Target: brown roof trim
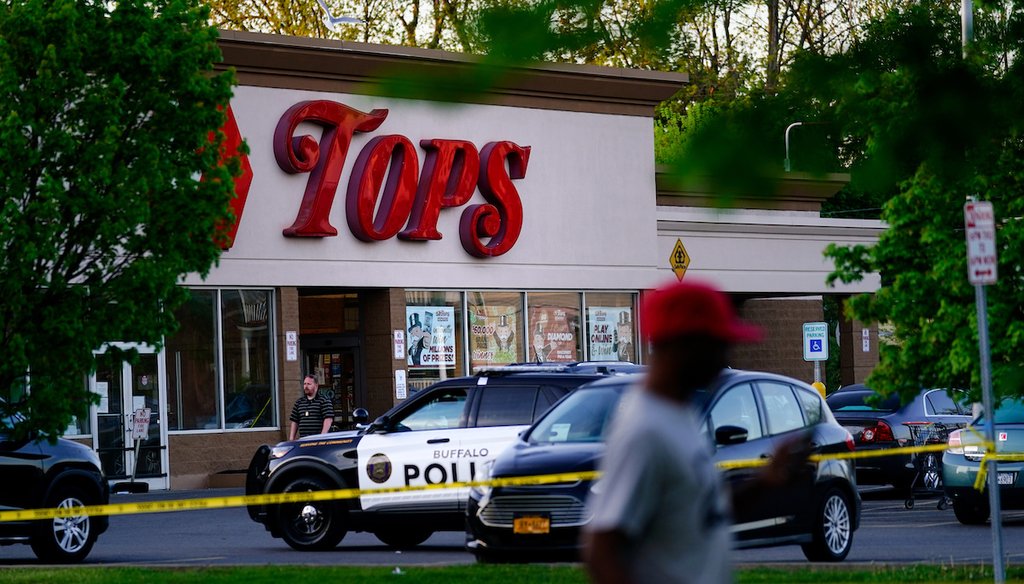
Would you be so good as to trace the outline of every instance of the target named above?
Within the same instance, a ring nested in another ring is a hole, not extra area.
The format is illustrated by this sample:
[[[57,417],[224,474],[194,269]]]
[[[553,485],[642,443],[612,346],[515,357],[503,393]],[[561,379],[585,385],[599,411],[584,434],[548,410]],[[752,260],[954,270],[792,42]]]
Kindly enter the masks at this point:
[[[730,199],[729,206],[736,208],[750,209],[793,210],[820,212],[822,203],[836,194],[850,182],[850,175],[843,173],[829,173],[820,175],[797,172],[788,172],[775,178],[775,191],[771,193],[755,193]],[[656,175],[657,204],[665,206],[706,207],[722,207],[722,199],[715,196],[712,189],[705,184],[693,184],[681,185],[665,169],[659,168]]]
[[[374,95],[382,93],[381,81],[400,71],[414,71],[418,77],[450,79],[468,75],[480,57],[436,50],[367,44],[352,42],[222,30],[218,42],[224,58],[218,69],[235,68],[240,84],[245,85]],[[656,105],[674,95],[688,80],[687,74],[623,69],[585,65],[545,64],[508,68],[498,79],[488,93],[456,97],[460,101],[545,109],[652,117]]]

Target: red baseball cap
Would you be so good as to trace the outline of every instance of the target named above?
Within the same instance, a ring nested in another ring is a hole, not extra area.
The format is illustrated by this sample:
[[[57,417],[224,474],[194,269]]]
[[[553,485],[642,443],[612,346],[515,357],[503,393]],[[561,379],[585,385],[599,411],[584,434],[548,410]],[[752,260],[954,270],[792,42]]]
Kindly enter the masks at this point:
[[[730,301],[724,294],[709,284],[697,281],[688,280],[683,282],[672,282],[644,295],[640,313],[642,331],[646,339],[654,343],[690,335],[705,335],[733,343],[759,341],[763,336],[760,328],[743,322],[737,318]]]

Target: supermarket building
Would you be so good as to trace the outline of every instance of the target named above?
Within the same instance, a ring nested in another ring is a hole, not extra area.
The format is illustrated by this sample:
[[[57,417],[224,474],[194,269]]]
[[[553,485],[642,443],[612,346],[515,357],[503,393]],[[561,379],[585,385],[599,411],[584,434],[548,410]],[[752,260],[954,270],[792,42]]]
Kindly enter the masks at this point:
[[[342,426],[351,422],[352,409],[365,406],[373,417],[438,379],[468,374],[478,367],[524,361],[643,360],[635,317],[641,292],[677,277],[682,245],[688,266],[684,277],[711,280],[730,293],[744,316],[765,326],[767,341],[735,355],[735,366],[770,370],[809,379],[812,371],[800,352],[800,323],[822,320],[822,295],[872,292],[878,278],[834,289],[823,284],[831,266],[821,253],[828,243],[872,243],[883,228],[878,221],[823,219],[820,204],[842,187],[844,177],[787,176],[775,197],[742,200],[734,211],[715,210],[706,194],[672,187],[656,170],[652,141],[654,108],[686,83],[686,75],[555,64],[524,68],[502,78],[484,95],[465,94],[463,103],[445,104],[409,97],[382,97],[381,81],[403,70],[442,80],[465,76],[472,66],[466,56],[436,51],[223,31],[224,67],[235,67],[239,83],[231,103],[228,134],[246,141],[250,151],[236,202],[238,219],[233,244],[207,278],[186,278],[193,298],[176,312],[181,328],[158,353],[143,347],[137,364],[102,364],[89,382],[101,402],[67,434],[97,449],[112,481],[135,470],[153,488],[198,488],[238,483],[256,447],[283,439],[304,372],[316,375]],[[840,327],[844,380],[861,380],[877,359],[875,332],[848,321]],[[137,462],[132,451],[130,413],[146,406],[154,413]]]

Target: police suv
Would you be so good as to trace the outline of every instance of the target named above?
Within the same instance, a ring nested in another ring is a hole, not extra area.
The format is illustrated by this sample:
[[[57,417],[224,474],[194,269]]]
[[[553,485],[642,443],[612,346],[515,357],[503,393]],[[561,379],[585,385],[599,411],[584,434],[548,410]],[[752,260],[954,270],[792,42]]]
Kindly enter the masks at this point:
[[[249,466],[245,493],[250,494],[300,492],[355,488],[367,490],[430,485],[469,481],[554,403],[580,385],[612,374],[634,372],[640,368],[629,363],[581,363],[561,366],[512,366],[483,371],[474,376],[442,381],[412,396],[361,430],[323,434],[259,448]],[[424,542],[434,531],[464,531],[468,489],[451,488],[388,492],[362,495],[356,499],[248,506],[249,517],[297,550],[333,549],[348,531],[372,531],[383,543],[396,548],[409,548]]]

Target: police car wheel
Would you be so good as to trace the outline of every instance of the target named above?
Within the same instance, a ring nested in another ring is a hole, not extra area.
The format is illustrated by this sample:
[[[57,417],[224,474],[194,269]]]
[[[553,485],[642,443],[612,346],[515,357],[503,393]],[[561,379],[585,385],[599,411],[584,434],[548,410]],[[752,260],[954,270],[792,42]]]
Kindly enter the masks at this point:
[[[853,532],[853,520],[852,509],[848,495],[838,488],[832,487],[827,490],[819,501],[819,506],[813,519],[812,530],[812,542],[801,546],[807,560],[822,562],[838,562],[846,558],[852,546]]]
[[[423,543],[433,534],[433,530],[427,529],[417,529],[407,528],[405,529],[384,529],[375,531],[374,535],[383,543],[392,548],[402,550],[413,548]]]
[[[277,526],[281,536],[291,548],[301,551],[333,550],[346,534],[345,513],[340,501],[298,501],[300,502],[280,504],[277,518]],[[325,481],[316,477],[292,479],[281,492],[285,493],[318,491],[332,489]]]

